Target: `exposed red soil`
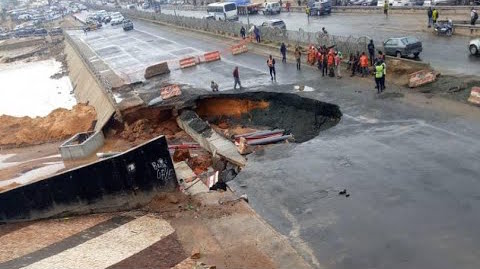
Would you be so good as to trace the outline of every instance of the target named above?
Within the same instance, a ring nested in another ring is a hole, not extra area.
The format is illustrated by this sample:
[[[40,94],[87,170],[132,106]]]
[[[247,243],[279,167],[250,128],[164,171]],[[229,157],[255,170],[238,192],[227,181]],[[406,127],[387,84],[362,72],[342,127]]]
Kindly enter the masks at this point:
[[[269,107],[269,102],[265,101],[239,100],[241,99],[214,98],[216,99],[209,99],[198,102],[198,106],[196,110],[197,114],[201,117],[218,117],[222,116],[233,117],[239,117],[243,114],[247,113],[254,109],[265,109]]]
[[[96,113],[93,107],[81,104],[78,104],[70,110],[62,108],[56,109],[46,116],[33,118],[27,117],[16,117],[5,115],[0,116],[0,146],[14,147],[23,146],[34,145],[67,139],[77,133],[91,130],[96,117]]]

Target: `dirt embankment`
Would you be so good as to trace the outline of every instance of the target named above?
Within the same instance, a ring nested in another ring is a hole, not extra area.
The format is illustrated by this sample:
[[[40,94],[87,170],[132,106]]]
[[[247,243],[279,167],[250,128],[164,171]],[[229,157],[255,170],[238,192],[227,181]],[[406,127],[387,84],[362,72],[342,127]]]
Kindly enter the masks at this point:
[[[68,138],[79,132],[84,132],[92,129],[96,117],[96,113],[93,107],[81,104],[78,104],[70,110],[61,108],[53,110],[50,114],[44,117],[31,118],[29,117],[15,117],[4,115],[0,116],[0,146],[23,146],[40,144],[48,142],[63,140]]]

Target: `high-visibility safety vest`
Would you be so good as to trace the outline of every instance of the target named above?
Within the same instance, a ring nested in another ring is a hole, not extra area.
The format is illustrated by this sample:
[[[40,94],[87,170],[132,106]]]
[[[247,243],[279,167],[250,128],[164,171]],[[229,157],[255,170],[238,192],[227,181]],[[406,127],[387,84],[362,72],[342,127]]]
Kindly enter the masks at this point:
[[[269,67],[273,67],[273,59],[269,59],[268,58],[267,63]]]
[[[384,74],[384,66],[382,65],[376,65],[375,68],[375,77],[378,78],[382,78]]]

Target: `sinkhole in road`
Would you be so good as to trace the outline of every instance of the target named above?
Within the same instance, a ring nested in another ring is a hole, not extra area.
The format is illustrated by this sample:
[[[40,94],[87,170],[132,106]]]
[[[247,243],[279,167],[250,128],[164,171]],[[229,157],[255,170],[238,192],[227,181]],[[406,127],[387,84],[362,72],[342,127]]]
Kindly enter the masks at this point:
[[[323,130],[333,127],[340,121],[342,114],[338,105],[332,104],[290,93],[268,92],[259,91],[255,92],[233,93],[200,96],[196,101],[196,112],[202,119],[214,124],[226,123],[230,125],[237,125],[255,128],[284,129],[288,133],[294,134],[295,142],[301,143],[309,140],[315,137]]]

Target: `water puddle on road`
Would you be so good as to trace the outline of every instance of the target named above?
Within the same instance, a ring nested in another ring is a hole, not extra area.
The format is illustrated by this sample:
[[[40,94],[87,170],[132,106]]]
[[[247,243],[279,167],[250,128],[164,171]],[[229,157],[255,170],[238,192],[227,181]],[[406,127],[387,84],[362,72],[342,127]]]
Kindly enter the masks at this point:
[[[57,108],[64,108],[71,109],[76,103],[75,97],[71,94],[72,88],[71,82],[68,76],[64,76],[59,78],[52,78],[50,77],[62,71],[62,64],[53,59],[34,62],[17,62],[0,65],[0,80],[2,84],[1,91],[2,98],[0,98],[0,116],[1,114],[19,117],[26,116],[32,117],[41,116],[45,116],[53,110]]]
[[[46,176],[52,175],[65,167],[63,162],[46,162],[43,167],[31,170],[17,177],[11,179],[0,181],[0,188],[10,185],[22,185],[27,184],[34,181]]]

